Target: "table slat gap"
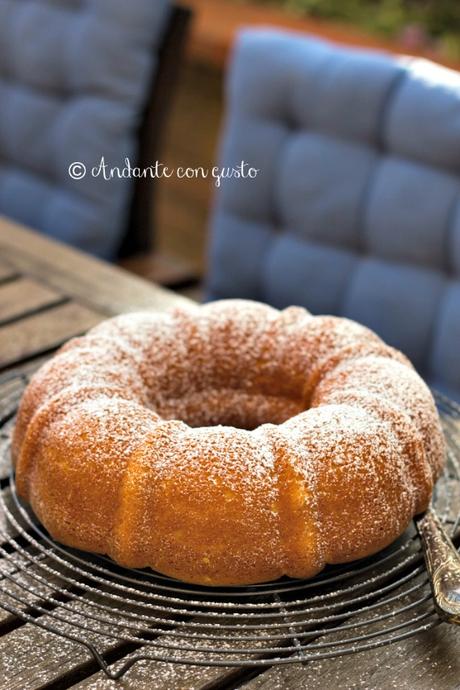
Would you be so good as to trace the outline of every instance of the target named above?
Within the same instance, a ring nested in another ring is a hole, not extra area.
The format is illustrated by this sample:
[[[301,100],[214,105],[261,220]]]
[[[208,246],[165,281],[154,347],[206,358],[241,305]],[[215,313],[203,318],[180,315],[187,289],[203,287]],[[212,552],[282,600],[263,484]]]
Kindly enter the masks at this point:
[[[78,304],[74,302],[70,302],[52,307],[46,310],[13,323],[0,329],[0,367],[10,366],[28,358],[41,354],[57,347],[72,337],[82,334],[103,319],[103,315]]]
[[[29,278],[20,277],[16,280],[5,283],[0,285],[0,328],[14,321],[30,315],[50,306],[66,301],[68,298],[61,294]]]
[[[12,266],[0,259],[0,284],[6,283],[9,281],[14,280],[17,276],[17,270]]]
[[[29,276],[76,299],[90,307],[100,310],[108,316],[124,312],[146,309],[164,310],[181,304],[186,305],[192,302],[187,299],[135,276],[122,269],[115,267],[28,230],[18,224],[4,218],[0,218],[1,226],[7,230],[0,235],[0,250],[19,273]]]

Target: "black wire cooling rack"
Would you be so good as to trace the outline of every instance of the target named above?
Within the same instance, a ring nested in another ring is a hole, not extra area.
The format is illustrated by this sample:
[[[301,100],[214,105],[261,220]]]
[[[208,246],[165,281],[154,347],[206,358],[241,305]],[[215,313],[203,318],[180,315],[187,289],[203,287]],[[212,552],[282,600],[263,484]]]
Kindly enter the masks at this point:
[[[374,557],[341,567],[329,567],[319,576],[310,580],[283,579],[273,583],[247,587],[210,589],[185,584],[149,571],[122,569],[106,558],[94,557],[63,547],[52,540],[17,496],[12,474],[0,493],[0,606],[24,621],[84,646],[110,678],[120,678],[135,662],[144,659],[202,666],[258,667],[314,661],[376,648],[408,638],[437,625],[440,621],[434,609],[419,538],[413,526],[390,547]],[[433,504],[447,530],[455,539],[460,516],[460,407],[441,395],[436,395],[449,448],[446,469],[436,488]],[[115,674],[108,668],[104,655],[115,648],[130,656]]]

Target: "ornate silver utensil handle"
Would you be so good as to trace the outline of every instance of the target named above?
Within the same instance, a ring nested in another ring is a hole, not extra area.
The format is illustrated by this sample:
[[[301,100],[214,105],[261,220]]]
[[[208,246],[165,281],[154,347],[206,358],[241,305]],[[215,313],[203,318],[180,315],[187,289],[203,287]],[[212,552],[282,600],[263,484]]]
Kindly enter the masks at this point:
[[[460,625],[460,556],[451,540],[447,534],[434,510],[430,507],[422,516],[416,519],[416,525],[423,544],[425,560],[429,576],[436,609],[439,615],[448,622]]]

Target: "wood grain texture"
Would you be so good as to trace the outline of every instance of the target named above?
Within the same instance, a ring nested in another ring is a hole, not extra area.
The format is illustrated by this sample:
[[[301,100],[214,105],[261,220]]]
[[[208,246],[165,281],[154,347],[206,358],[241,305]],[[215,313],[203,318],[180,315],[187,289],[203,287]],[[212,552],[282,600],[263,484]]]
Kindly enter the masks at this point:
[[[46,598],[54,595],[56,585],[61,581],[51,573],[47,573],[46,582],[43,576],[43,569],[30,559],[32,553],[27,547],[23,553],[11,554],[8,560],[0,558],[0,584],[3,599],[11,608],[21,612],[31,613],[38,604],[42,604]],[[4,609],[0,609],[0,635],[5,633],[5,627],[13,622],[21,624],[19,617]],[[50,560],[45,557],[39,562],[50,564]]]
[[[124,677],[116,681],[109,679],[101,670],[73,686],[79,690],[194,690],[205,689],[209,684],[223,679],[226,674],[225,670],[220,668],[191,666],[140,660],[130,669]],[[115,670],[135,654],[130,654],[121,661],[114,664],[111,670]]]
[[[7,507],[5,512],[0,509],[0,545],[4,545],[9,538],[13,538],[18,536],[19,532],[18,528],[7,518],[6,512],[16,514],[15,503],[9,487],[1,489],[1,502]]]
[[[20,595],[20,587],[8,581],[8,575],[17,575],[17,569],[14,561],[20,557],[13,555],[11,560],[7,561],[3,559],[0,559],[0,588],[2,591],[2,601],[7,604],[15,608],[17,603],[13,598],[9,596],[9,593],[15,593]],[[0,609],[0,635],[6,626],[11,625],[17,618],[14,613],[11,612],[6,609]]]
[[[0,480],[4,480],[11,475],[11,455],[10,451],[11,447],[11,437],[14,425],[14,419],[10,419],[7,423],[3,425],[0,431]]]
[[[34,690],[53,683],[58,687],[86,687],[87,682],[98,684],[107,678],[96,672],[99,667],[88,649],[77,641],[78,637],[94,643],[98,651],[108,659],[121,657],[122,665],[137,644],[116,640],[116,635],[125,636],[130,632],[117,624],[116,612],[104,611],[104,621],[97,621],[89,616],[101,615],[100,610],[94,608],[91,603],[104,603],[105,599],[96,593],[89,593],[81,596],[79,600],[66,602],[67,609],[60,608],[53,613],[41,616],[39,621],[45,625],[57,625],[73,639],[59,637],[42,628],[27,623],[20,628],[0,637],[0,688],[11,690]],[[203,687],[211,680],[224,674],[222,669],[215,669],[211,674],[210,669],[194,668],[192,675],[195,684],[190,686],[183,683],[188,674],[180,673],[181,667],[171,666],[171,677],[176,671],[178,684],[172,686],[166,678],[165,670],[170,664],[155,664],[149,663],[150,682],[145,688],[169,688]],[[140,684],[126,686],[126,678],[112,685],[115,688],[134,687],[144,690]],[[59,623],[55,619],[56,614],[62,618]],[[18,665],[13,668],[13,659]],[[85,679],[78,683],[78,677]],[[124,611],[131,609],[125,606]]]
[[[30,374],[44,359],[24,363],[23,360],[55,348],[67,339],[84,331],[107,316],[129,310],[147,308],[163,309],[178,304],[187,304],[187,300],[133,277],[121,270],[107,265],[27,231],[3,220],[0,224],[0,252],[10,260],[14,268],[4,267],[0,262],[0,278],[11,279],[0,286],[0,367],[18,366],[0,379],[0,415],[5,423],[0,440],[0,479],[5,479],[9,473],[9,435],[14,422],[12,418],[26,382],[19,377],[23,374]],[[73,677],[90,675],[97,670],[97,666],[84,647],[76,643],[63,640],[42,629],[27,623],[0,637],[0,687],[10,690],[41,687],[46,683],[63,680],[69,674]],[[11,567],[0,559],[0,580],[5,604],[12,599],[7,592],[20,592],[13,584],[10,588],[1,572],[1,568]],[[2,612],[0,616],[0,633],[5,631],[15,618],[9,613]],[[15,536],[15,531],[1,514],[0,531],[5,536]],[[120,643],[107,638],[101,652],[120,647]],[[84,606],[76,603],[75,614],[85,624]],[[11,501],[9,489],[5,488],[2,494],[7,502]],[[59,304],[55,303],[74,297],[78,300]]]
[[[386,690],[390,688],[400,690],[457,690],[460,686],[460,630],[447,624],[443,624],[431,630],[397,644],[359,654],[311,663],[306,666],[299,664],[281,668],[273,668],[249,682],[240,686],[243,690],[298,690],[303,687],[312,690],[324,690],[329,687],[338,690]]]
[[[107,678],[102,672],[98,672],[78,684],[78,688],[82,690],[116,690],[117,686],[127,690],[162,690],[166,688],[173,690],[209,690],[215,687],[235,688],[244,685],[244,679],[251,677],[253,673],[252,669],[198,668],[191,668],[181,665],[176,665],[149,660],[139,660],[129,671],[119,684]],[[143,653],[147,655],[152,651],[145,647],[111,666],[112,671],[118,670],[126,661],[126,659]],[[361,596],[367,591],[371,597],[368,603],[372,602],[372,595],[374,587],[372,583],[372,571],[369,571],[369,584],[360,587]],[[355,631],[341,629],[339,623],[339,630],[335,634],[336,638],[340,640],[355,633]],[[419,596],[419,591],[406,596],[404,603],[408,604]],[[304,632],[309,629],[314,629],[314,622],[315,614],[310,614],[310,624],[304,628]],[[264,645],[263,635],[259,642],[252,645],[260,647],[262,653]],[[340,612],[340,597],[335,598],[337,606],[335,613]],[[314,644],[322,639],[315,636],[310,643]],[[159,639],[165,643],[169,640],[166,635]],[[372,616],[372,609],[365,615]],[[348,623],[348,615],[342,623]],[[348,597],[344,597],[344,608]],[[317,617],[321,618],[322,614],[318,612]],[[244,643],[235,643],[235,648],[239,645]],[[196,651],[192,656],[197,659]],[[398,624],[404,619],[397,619]],[[410,616],[411,612],[402,615]],[[354,580],[349,580],[350,586]],[[404,595],[403,588],[400,595]],[[216,641],[213,646],[219,645]],[[392,612],[390,607],[387,612]],[[272,633],[277,633],[273,628]]]
[[[57,292],[35,281],[28,278],[20,278],[2,285],[0,283],[0,325],[12,319],[26,315],[29,313],[57,303],[63,300],[63,296]]]
[[[14,378],[8,378],[0,384],[0,423],[4,423],[14,413],[17,408],[18,403],[23,392],[25,384],[18,376]]]
[[[3,408],[4,398],[1,397],[4,390],[4,386],[11,385],[10,382],[15,380],[15,385],[25,387],[30,378],[44,362],[48,360],[50,356],[48,353],[20,363],[15,366],[2,373],[0,372],[0,416]]]
[[[53,690],[72,687],[82,690],[206,690],[221,688],[246,688],[250,690],[287,690],[301,688],[347,690],[379,690],[391,687],[403,690],[449,690],[460,687],[460,631],[445,625],[395,645],[362,654],[314,663],[304,666],[298,664],[270,669],[253,679],[250,673],[217,668],[188,667],[152,661],[137,663],[121,681],[113,682],[106,678],[86,649],[74,641],[64,640],[30,623],[22,624],[13,616],[0,610],[0,690],[34,690],[51,686]],[[0,320],[1,318],[1,289],[16,290],[17,314],[6,315],[5,319],[18,319],[0,327],[0,368],[18,364],[17,374],[29,374],[44,360],[22,361],[56,347],[72,336],[82,332],[106,316],[135,309],[148,308],[164,309],[188,301],[131,276],[124,272],[49,241],[17,226],[0,224],[0,251],[14,266],[6,276],[6,282],[18,272],[22,277],[0,285]],[[0,479],[5,480],[9,470],[8,433],[13,423],[12,416],[26,382],[8,372],[8,378],[0,378],[0,417],[6,424],[0,437]],[[113,669],[124,663],[130,654],[141,654],[108,636],[116,627],[114,622],[99,631],[104,635],[101,647]],[[85,601],[76,601],[72,613],[63,613],[83,625],[88,622],[89,595],[84,594]],[[10,567],[0,555],[0,589],[6,589],[4,573]],[[10,535],[15,531],[0,514],[0,529]],[[61,299],[61,295],[70,301],[55,306],[53,299]],[[39,620],[44,623],[52,621],[52,615],[42,615]],[[336,634],[340,639],[350,633],[340,629]],[[31,297],[31,286],[40,296]],[[20,592],[14,584],[9,593]],[[46,587],[39,594],[45,596],[49,593]],[[1,232],[2,227],[11,229],[9,233]],[[3,492],[10,501],[7,487]],[[0,261],[0,282],[3,266]]]
[[[325,688],[367,690],[379,690],[389,688],[401,690],[449,690],[460,687],[460,628],[450,625],[440,624],[429,630],[387,646],[330,659],[323,659],[307,663],[273,668],[243,685],[246,690],[270,690],[281,689],[292,690],[305,687],[311,690],[321,690]],[[317,638],[309,645],[310,652],[319,653],[330,651],[329,643],[339,643],[344,648],[353,646],[353,638],[357,635],[379,630],[388,630],[389,626],[403,626],[390,633],[394,636],[407,629],[404,624],[412,622],[415,616],[426,614],[426,618],[420,618],[418,625],[422,626],[427,622],[436,621],[431,598],[424,600],[427,592],[426,574],[422,571],[419,575],[387,594],[388,604],[384,598],[378,609],[378,615],[388,615],[389,619],[369,629],[365,626],[346,629],[346,620],[343,626]],[[370,622],[377,612],[364,606],[361,612],[353,616],[353,626]],[[410,605],[417,602],[415,613]]]
[[[0,282],[2,282],[12,278],[16,275],[16,271],[7,263],[1,260],[0,261]]]
[[[85,647],[76,642],[59,637],[48,631],[28,623],[0,638],[0,689],[5,690],[34,690],[60,679],[68,673],[91,663],[91,656]],[[44,624],[52,624],[52,616],[45,616],[41,619]],[[71,617],[77,619],[84,614],[84,607],[80,606],[80,612]],[[107,639],[107,648],[116,646]],[[71,632],[73,626],[69,625],[67,631]]]
[[[40,282],[97,310],[108,316],[124,312],[146,309],[164,310],[176,305],[189,303],[186,299],[103,262],[24,228],[8,220],[0,218],[0,255],[7,257],[12,266],[21,274],[31,276]]]
[[[5,326],[0,329],[0,367],[6,367],[38,354],[57,347],[70,338],[84,332],[103,319],[104,316],[75,303],[70,302]]]

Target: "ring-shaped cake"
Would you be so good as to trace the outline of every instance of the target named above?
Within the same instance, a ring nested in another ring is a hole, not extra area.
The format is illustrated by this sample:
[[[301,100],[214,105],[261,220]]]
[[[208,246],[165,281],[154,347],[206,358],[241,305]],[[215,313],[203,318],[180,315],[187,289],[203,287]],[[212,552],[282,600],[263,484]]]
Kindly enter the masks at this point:
[[[126,567],[149,568],[189,582],[207,585],[238,585],[273,580],[284,575],[301,578],[313,576],[327,564],[341,563],[371,555],[389,544],[404,531],[413,516],[426,508],[445,459],[444,439],[431,393],[404,355],[384,344],[373,332],[347,319],[312,315],[297,306],[280,311],[256,302],[228,300],[161,313],[136,313],[116,317],[93,328],[87,335],[70,341],[35,374],[22,399],[12,444],[18,493],[28,502],[51,535],[63,544],[112,557]]]

